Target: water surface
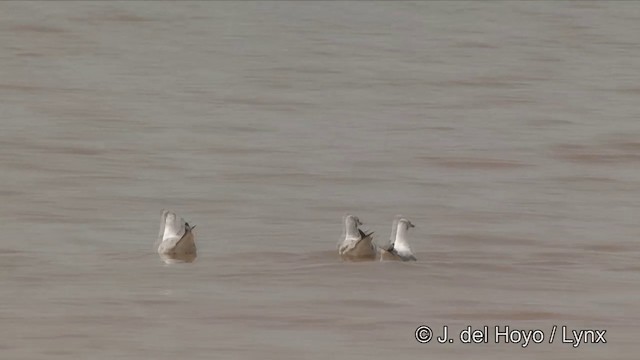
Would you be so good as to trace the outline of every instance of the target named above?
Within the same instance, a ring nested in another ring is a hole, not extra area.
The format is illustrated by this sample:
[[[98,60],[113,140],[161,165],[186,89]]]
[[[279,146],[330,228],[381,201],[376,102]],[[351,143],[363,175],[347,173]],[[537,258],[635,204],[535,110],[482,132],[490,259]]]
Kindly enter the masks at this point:
[[[0,5],[0,180],[2,235],[0,239],[0,350],[6,359],[211,359],[388,359],[392,358],[487,359],[637,359],[639,310],[638,191],[640,184],[639,58],[640,5],[632,2],[186,2],[91,2],[5,2]],[[544,330],[547,335],[554,324],[580,329],[606,329],[608,344],[530,344],[417,344],[413,331],[422,324],[459,331],[470,324]],[[402,213],[418,226],[410,234],[418,263],[341,263],[335,253],[344,213],[356,213],[383,244],[388,239],[394,214]],[[193,264],[165,266],[152,248],[162,207],[173,209],[197,227],[198,260]]]

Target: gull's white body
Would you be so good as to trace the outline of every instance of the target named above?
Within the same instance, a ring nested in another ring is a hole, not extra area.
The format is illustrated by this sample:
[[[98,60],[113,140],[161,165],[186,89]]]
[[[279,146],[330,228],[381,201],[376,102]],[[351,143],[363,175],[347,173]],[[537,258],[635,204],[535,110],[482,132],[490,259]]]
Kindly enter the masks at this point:
[[[380,260],[386,260],[417,261],[408,243],[408,230],[414,226],[410,221],[405,218],[397,216],[393,223],[391,237],[391,243],[387,249],[380,249]]]
[[[338,245],[338,254],[345,260],[375,260],[377,253],[376,247],[373,242],[372,232],[367,234],[358,228],[358,225],[363,225],[356,216],[351,215],[347,215],[344,220],[345,230],[345,235]]]
[[[179,217],[174,213],[167,210],[163,210],[161,218],[160,229],[157,244],[157,251],[166,263],[181,262],[191,262],[196,258],[197,254],[192,227],[183,218]]]

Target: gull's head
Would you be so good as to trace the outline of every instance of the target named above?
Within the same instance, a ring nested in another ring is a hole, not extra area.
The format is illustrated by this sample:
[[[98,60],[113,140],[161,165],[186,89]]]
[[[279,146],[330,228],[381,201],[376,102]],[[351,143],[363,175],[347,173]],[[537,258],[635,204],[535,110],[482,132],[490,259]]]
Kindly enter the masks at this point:
[[[176,217],[175,213],[171,212],[168,212],[166,216],[166,223],[168,224],[172,223],[176,221]]]
[[[357,216],[351,215],[350,214],[346,216],[345,220],[346,224],[355,224],[359,226],[363,225],[363,224]]]
[[[400,218],[398,221],[398,225],[407,230],[410,228],[414,228],[415,226],[415,225],[411,223],[412,222],[405,218]]]

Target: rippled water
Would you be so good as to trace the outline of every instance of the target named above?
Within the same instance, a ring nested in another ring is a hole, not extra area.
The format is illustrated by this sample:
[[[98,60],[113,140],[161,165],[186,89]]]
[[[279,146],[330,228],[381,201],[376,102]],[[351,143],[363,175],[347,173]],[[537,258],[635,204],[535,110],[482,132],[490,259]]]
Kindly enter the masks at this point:
[[[0,241],[0,351],[5,359],[213,359],[388,359],[392,358],[487,359],[636,359],[640,302],[639,280],[640,96],[640,4],[633,2],[388,2],[3,2],[0,7],[0,161],[2,237]],[[437,330],[447,324],[456,334],[468,325],[543,330],[548,337],[553,324],[578,329],[606,329],[607,344],[529,344],[418,344],[413,331],[423,323]],[[343,263],[337,259],[336,246],[345,212],[357,214],[382,244],[388,239],[394,214],[402,213],[418,226],[410,234],[418,263]],[[198,260],[193,264],[164,266],[153,248],[162,207],[173,209],[197,226]]]

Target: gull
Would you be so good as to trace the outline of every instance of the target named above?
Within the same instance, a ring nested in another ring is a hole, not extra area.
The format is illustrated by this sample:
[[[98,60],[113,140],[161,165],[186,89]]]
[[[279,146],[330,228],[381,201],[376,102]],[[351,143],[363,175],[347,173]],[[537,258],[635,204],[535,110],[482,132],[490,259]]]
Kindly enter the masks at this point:
[[[338,243],[338,253],[342,258],[344,260],[374,260],[376,257],[376,247],[372,242],[373,238],[372,237],[373,231],[367,234],[357,227],[363,224],[357,216],[347,214],[344,219],[345,229],[345,238]]]
[[[161,217],[161,221],[158,239],[156,243],[157,247],[157,251],[160,256],[166,263],[187,262],[193,262],[197,256],[196,251],[196,246],[194,240],[194,236],[192,230],[196,227],[190,225],[183,218],[179,217],[173,212],[163,209]]]
[[[413,261],[417,261],[409,245],[407,238],[408,229],[415,227],[409,220],[399,215],[393,221],[390,245],[386,249],[380,248],[380,260],[390,260]]]

